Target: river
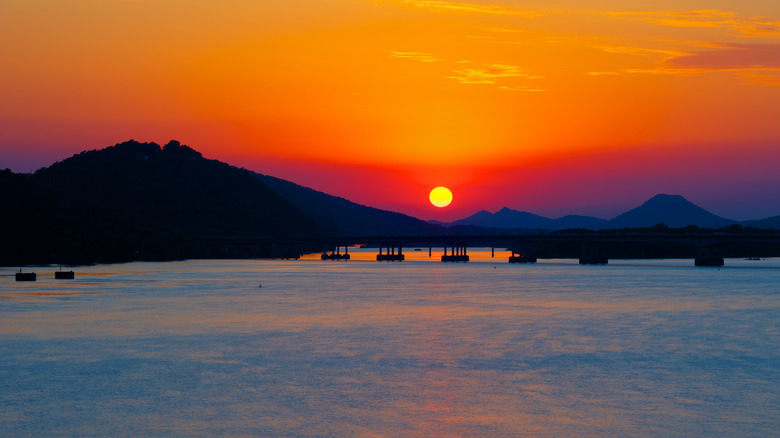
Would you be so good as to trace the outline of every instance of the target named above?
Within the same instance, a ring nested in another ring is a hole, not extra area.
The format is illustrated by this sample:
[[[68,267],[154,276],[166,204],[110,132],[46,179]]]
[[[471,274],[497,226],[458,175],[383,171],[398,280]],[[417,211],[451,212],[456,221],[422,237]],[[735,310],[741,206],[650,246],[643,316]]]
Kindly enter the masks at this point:
[[[202,260],[75,267],[75,280],[54,280],[55,267],[38,267],[38,282],[14,282],[12,268],[0,268],[0,436],[25,437],[161,436],[172,437],[648,437],[777,436],[780,418],[780,259],[752,260],[727,259],[723,268],[695,268],[692,260],[612,260],[605,266],[581,266],[570,260],[544,260],[532,265],[508,265],[505,252],[474,251],[469,263],[441,264],[425,250],[406,249],[407,262],[378,263],[372,251],[351,249],[352,261],[321,261],[314,255],[301,260]]]

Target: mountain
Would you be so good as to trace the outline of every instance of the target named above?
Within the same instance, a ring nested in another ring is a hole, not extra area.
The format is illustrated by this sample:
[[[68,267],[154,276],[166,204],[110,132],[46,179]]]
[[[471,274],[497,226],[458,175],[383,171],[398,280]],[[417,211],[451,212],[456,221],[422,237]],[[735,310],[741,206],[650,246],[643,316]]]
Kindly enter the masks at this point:
[[[681,196],[677,195],[658,194],[638,207],[621,214],[611,220],[609,224],[610,228],[627,228],[650,227],[663,222],[670,228],[680,228],[693,225],[705,228],[718,228],[734,224],[735,221],[717,216],[697,206]]]
[[[0,215],[0,228],[2,232],[2,242],[0,246],[0,266],[23,265],[34,262],[39,255],[41,251],[48,254],[52,251],[52,243],[57,227],[57,199],[54,194],[33,181],[30,175],[16,174],[7,169],[0,172],[0,203],[3,207],[3,211]]]
[[[484,210],[466,218],[462,219],[446,224],[448,226],[474,226],[490,228],[509,229],[525,228],[528,229],[547,229],[551,230],[576,228],[595,229],[606,228],[608,224],[607,220],[593,217],[573,215],[566,216],[556,219],[552,219],[531,213],[522,211],[518,211],[505,207],[494,214]]]
[[[551,219],[527,212],[513,210],[505,207],[495,213],[491,213],[483,210],[473,215],[463,219],[455,221],[449,224],[454,226],[461,225],[470,225],[491,228],[500,228],[504,229],[519,228],[548,229],[552,228],[553,221]]]
[[[717,216],[695,205],[681,196],[660,194],[652,198],[640,206],[624,213],[611,220],[585,216],[571,215],[555,219],[551,219],[530,213],[513,210],[505,207],[494,214],[483,210],[469,217],[446,224],[448,226],[468,225],[481,227],[506,229],[527,228],[556,230],[581,228],[595,230],[613,228],[632,228],[651,227],[662,222],[671,228],[681,228],[692,224],[704,228],[719,228],[738,223],[735,221]],[[742,224],[765,228],[773,226],[780,229],[780,217],[759,221],[743,222]]]
[[[287,200],[298,209],[309,216],[315,219],[319,228],[323,234],[356,236],[379,235],[407,235],[436,234],[442,231],[441,227],[403,214],[378,209],[361,205],[342,198],[326,194],[285,180],[262,174],[255,174],[258,179],[278,195]]]
[[[191,257],[194,252],[190,238],[199,236],[317,235],[317,223],[267,187],[250,172],[213,160],[204,159],[197,151],[173,141],[162,147],[154,143],[140,143],[133,140],[103,149],[83,152],[27,176],[3,177],[2,192],[27,193],[26,199],[14,201],[19,208],[9,209],[12,219],[5,218],[14,228],[4,228],[26,231],[25,239],[6,252],[12,258],[30,248],[37,248],[34,263],[69,263],[116,262],[134,260],[158,260]],[[44,206],[50,214],[42,216],[44,222],[30,228],[18,224],[34,213],[31,205]]]
[[[740,222],[740,225],[747,227],[752,227],[765,229],[766,228],[772,228],[780,231],[780,216],[773,216],[775,217],[764,218],[766,219],[746,221]]]

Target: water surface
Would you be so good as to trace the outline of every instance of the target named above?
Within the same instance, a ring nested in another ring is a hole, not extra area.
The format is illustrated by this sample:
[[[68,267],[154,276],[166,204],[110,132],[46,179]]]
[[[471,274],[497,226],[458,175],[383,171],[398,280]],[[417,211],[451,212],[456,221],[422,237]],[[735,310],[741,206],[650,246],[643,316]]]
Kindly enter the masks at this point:
[[[37,268],[39,281],[21,284],[6,276],[0,278],[0,436],[105,436],[484,437],[775,436],[780,427],[780,260],[745,261],[728,259],[724,268],[694,268],[692,260],[612,261],[607,266],[581,266],[570,260],[546,260],[534,265],[508,265],[504,254],[474,253],[472,263],[442,264],[424,251],[409,251],[405,263],[372,262],[373,253],[355,251],[352,261],[194,261],[76,267],[76,280],[53,280],[53,268]]]

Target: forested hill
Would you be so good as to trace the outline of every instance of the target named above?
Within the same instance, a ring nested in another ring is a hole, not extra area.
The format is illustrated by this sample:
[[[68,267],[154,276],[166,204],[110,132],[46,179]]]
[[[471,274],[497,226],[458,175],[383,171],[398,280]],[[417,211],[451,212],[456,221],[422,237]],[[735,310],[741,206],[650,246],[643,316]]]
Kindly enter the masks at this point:
[[[204,159],[197,151],[173,141],[162,147],[154,143],[140,143],[133,140],[103,149],[84,152],[40,170],[33,175],[17,175],[5,170],[0,181],[0,191],[5,209],[3,229],[7,234],[0,258],[0,264],[112,262],[134,260],[165,260],[192,256],[191,236],[317,235],[316,222],[268,188],[250,172],[213,160]]]
[[[416,218],[399,213],[379,209],[358,204],[340,197],[330,195],[284,180],[266,175],[256,174],[259,179],[272,190],[289,201],[301,211],[314,218],[323,234],[348,236],[389,235],[431,235],[441,233],[443,230],[441,226],[428,223]]]

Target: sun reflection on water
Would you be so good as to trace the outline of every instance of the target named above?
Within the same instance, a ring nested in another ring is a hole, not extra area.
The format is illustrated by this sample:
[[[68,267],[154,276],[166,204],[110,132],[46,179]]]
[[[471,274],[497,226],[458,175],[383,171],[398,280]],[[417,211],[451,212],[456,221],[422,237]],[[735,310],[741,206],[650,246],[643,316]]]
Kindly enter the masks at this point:
[[[780,426],[778,328],[780,262],[771,259],[760,265],[729,259],[730,269],[700,269],[673,261],[620,261],[607,266],[584,267],[564,261],[512,266],[488,251],[475,251],[475,262],[447,264],[422,259],[399,263],[370,262],[371,250],[349,262],[299,261],[194,261],[79,267],[74,283],[45,278],[31,285],[0,280],[0,366],[0,397],[3,428],[14,436],[54,435],[64,431],[70,436],[121,435],[256,436],[481,436],[768,436]]]

